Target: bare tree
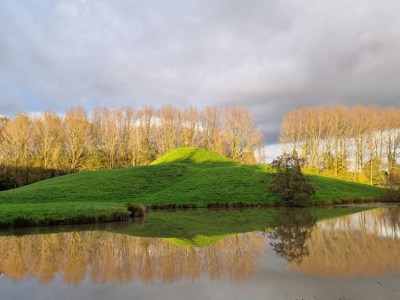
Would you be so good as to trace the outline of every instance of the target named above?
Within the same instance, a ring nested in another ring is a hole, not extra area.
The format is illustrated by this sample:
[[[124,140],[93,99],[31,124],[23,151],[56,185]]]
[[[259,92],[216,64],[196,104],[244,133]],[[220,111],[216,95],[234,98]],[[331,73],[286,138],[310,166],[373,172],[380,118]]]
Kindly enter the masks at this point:
[[[45,111],[40,117],[33,120],[34,137],[34,141],[35,155],[39,163],[39,166],[45,169],[52,168],[61,168],[61,163],[60,159],[62,148],[62,121],[54,112],[50,111]]]
[[[23,114],[19,114],[13,119],[5,123],[2,133],[2,139],[1,148],[2,156],[6,158],[9,163],[14,169],[15,179],[14,183],[15,187],[29,183],[29,169],[32,165],[31,154],[32,139],[31,141],[32,132],[31,123],[29,117]]]
[[[155,142],[155,132],[156,120],[154,111],[152,107],[145,107],[139,111],[139,117],[137,121],[138,131],[138,147],[137,152],[138,158],[137,160],[138,164],[147,164],[154,160],[157,155],[157,150]]]
[[[182,121],[181,112],[173,106],[168,105],[161,108],[158,113],[157,127],[159,133],[158,138],[158,142],[160,149],[161,154],[164,154],[180,146],[181,144]]]
[[[313,107],[294,110],[283,117],[281,131],[281,141],[289,147],[288,151],[297,151],[301,149],[300,154],[305,160],[307,170],[317,173],[322,170],[325,175],[348,178],[351,173],[353,180],[374,184],[379,181],[380,174],[386,171],[390,179],[398,164],[400,136],[400,111],[396,108],[388,108],[382,109],[376,106],[368,107],[359,105],[351,108],[341,106],[317,108]]]
[[[65,143],[64,145],[70,170],[73,172],[76,171],[86,151],[89,138],[89,123],[86,111],[81,107],[74,107],[67,111],[67,113],[63,123],[65,132]]]
[[[125,167],[129,165],[131,161],[131,154],[132,152],[130,148],[131,144],[130,140],[132,127],[135,126],[136,118],[136,113],[132,108],[128,107],[122,107],[116,110],[116,119],[118,131],[119,142],[119,146],[117,152],[117,158],[118,166]]]
[[[200,145],[200,115],[197,109],[191,106],[190,107],[186,109],[183,113],[183,122],[182,120],[183,126],[182,130],[183,132],[183,145],[186,147],[190,146],[199,147]]]
[[[262,142],[262,135],[255,126],[255,119],[246,109],[239,107],[229,107],[224,110],[222,118],[222,134],[228,155],[228,156],[234,160],[245,162],[249,160],[249,156],[253,158],[253,151],[256,146],[261,146]]]
[[[301,143],[303,142],[304,146],[302,154],[304,157],[308,155],[308,150],[306,145],[304,144],[306,131],[301,114],[298,110],[292,110],[287,114],[283,117],[281,126],[280,137],[280,142],[285,145],[288,145],[292,152],[298,152],[301,147]]]
[[[210,150],[220,153],[222,152],[221,145],[221,139],[219,138],[220,124],[220,113],[216,107],[207,107],[202,114],[201,121],[202,143],[203,147]]]

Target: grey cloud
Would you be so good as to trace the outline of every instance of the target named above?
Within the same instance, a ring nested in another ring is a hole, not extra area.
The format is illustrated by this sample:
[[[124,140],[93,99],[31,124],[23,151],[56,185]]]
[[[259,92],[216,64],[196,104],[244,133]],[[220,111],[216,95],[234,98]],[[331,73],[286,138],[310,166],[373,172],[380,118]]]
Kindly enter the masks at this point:
[[[2,92],[0,99],[0,112],[11,115],[21,111],[37,111],[48,109],[63,111],[72,105],[94,106],[127,104],[138,107],[148,103],[158,106],[168,103],[179,106],[194,105],[199,106],[237,104],[246,106],[255,113],[268,143],[276,143],[282,115],[295,107],[339,103],[352,104],[359,103],[364,104],[399,105],[400,86],[397,81],[400,76],[400,5],[398,1],[346,0],[324,1],[241,1],[237,0],[201,1],[86,1],[82,0],[66,1],[0,1],[0,85]]]

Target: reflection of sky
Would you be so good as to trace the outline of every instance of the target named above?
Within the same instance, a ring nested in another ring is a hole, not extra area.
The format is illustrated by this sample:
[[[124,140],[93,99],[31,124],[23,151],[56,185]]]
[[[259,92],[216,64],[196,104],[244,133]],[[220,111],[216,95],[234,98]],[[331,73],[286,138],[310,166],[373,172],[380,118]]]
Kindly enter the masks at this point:
[[[22,300],[30,299],[35,300],[58,299],[62,300],[77,299],[115,300],[124,299],[241,299],[329,299],[400,299],[399,281],[400,283],[400,274],[394,265],[392,274],[383,274],[376,271],[366,274],[362,273],[365,268],[380,270],[390,261],[396,262],[399,247],[397,239],[379,239],[390,235],[390,226],[381,210],[377,209],[319,222],[316,230],[308,241],[311,255],[303,260],[304,264],[296,265],[276,256],[271,247],[261,249],[260,255],[254,256],[255,269],[248,276],[235,280],[228,276],[222,276],[217,279],[210,279],[205,272],[193,280],[183,276],[171,282],[165,282],[157,275],[149,283],[138,280],[129,280],[125,282],[101,282],[93,283],[88,271],[82,282],[75,286],[67,284],[60,273],[50,282],[43,285],[34,276],[34,272],[29,273],[20,280],[13,282],[8,276],[0,276],[0,300]],[[343,264],[343,270],[361,268],[348,275],[340,273],[324,275],[321,271],[329,271],[330,265]],[[257,237],[257,241],[267,241],[267,235],[258,233],[247,233],[242,241],[246,241],[249,237]],[[242,250],[251,252],[255,250],[246,243],[241,243]],[[369,239],[362,239],[358,233],[364,228]],[[179,269],[179,265],[184,258],[180,255],[178,261],[174,262],[175,270]],[[320,247],[321,241],[325,243],[330,242],[323,254]],[[222,258],[225,254],[223,249],[217,248],[220,253],[210,253]],[[360,252],[366,255],[363,261],[357,256]],[[172,249],[174,245],[166,244],[164,250]],[[195,252],[208,251],[204,248],[195,248]],[[234,263],[238,260],[227,260],[222,263]],[[135,237],[135,245],[142,240]],[[113,238],[113,245],[117,242],[117,237]],[[4,253],[0,253],[0,259],[4,259]],[[156,259],[165,259],[164,254]],[[108,271],[100,268],[97,272]],[[242,235],[230,237],[236,239]],[[235,247],[235,243],[226,245]],[[308,266],[315,272],[309,272]],[[391,230],[397,235],[398,230]],[[343,263],[343,258],[350,260]],[[384,254],[380,251],[388,249]],[[113,249],[118,252],[123,249]],[[97,278],[107,278],[100,275]],[[351,245],[348,241],[355,241]],[[88,237],[94,238],[89,233]]]
[[[87,277],[80,287],[64,285],[62,279],[59,275],[51,284],[42,286],[35,280],[24,280],[15,284],[8,278],[0,279],[0,299],[27,300],[41,300],[54,299],[61,300],[94,299],[98,300],[141,299],[189,299],[193,300],[214,299],[243,299],[247,300],[266,299],[276,300],[283,299],[322,299],[326,300],[335,299],[398,299],[400,295],[398,288],[400,278],[399,274],[393,276],[359,277],[350,279],[346,278],[320,278],[301,274],[287,268],[286,262],[267,251],[260,268],[253,277],[239,283],[226,280],[213,281],[206,278],[202,278],[193,282],[187,279],[168,284],[157,281],[148,284],[137,282],[132,282],[125,284],[104,284],[100,285],[92,284]]]
[[[352,231],[362,231],[366,233],[380,237],[393,238],[400,239],[400,228],[392,226],[388,221],[388,220],[381,217],[377,217],[376,214],[380,212],[382,208],[378,208],[342,217],[317,222],[318,226],[320,226],[322,230],[327,231],[325,230],[345,231],[351,228]]]

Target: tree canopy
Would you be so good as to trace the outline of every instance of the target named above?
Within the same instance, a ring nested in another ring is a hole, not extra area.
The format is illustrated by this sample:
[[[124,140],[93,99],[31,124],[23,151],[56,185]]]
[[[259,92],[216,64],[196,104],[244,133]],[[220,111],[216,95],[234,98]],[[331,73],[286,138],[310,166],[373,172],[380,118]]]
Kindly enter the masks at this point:
[[[302,207],[307,206],[310,196],[314,195],[315,193],[314,187],[308,182],[308,180],[301,171],[301,167],[304,163],[303,159],[299,158],[296,152],[291,153],[285,153],[274,160],[271,165],[278,171],[273,181],[270,186],[270,191],[277,194],[281,205],[293,207]]]

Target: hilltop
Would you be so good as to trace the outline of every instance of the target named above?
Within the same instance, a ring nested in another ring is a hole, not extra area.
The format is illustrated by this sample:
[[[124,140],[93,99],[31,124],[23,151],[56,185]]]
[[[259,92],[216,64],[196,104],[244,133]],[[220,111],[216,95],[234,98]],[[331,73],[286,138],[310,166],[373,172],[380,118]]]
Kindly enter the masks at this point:
[[[11,225],[18,226],[41,225],[68,223],[102,222],[116,220],[126,220],[129,216],[127,204],[144,204],[154,208],[171,207],[199,207],[232,205],[237,206],[255,205],[273,206],[277,197],[268,191],[268,185],[275,174],[268,166],[242,165],[227,158],[204,149],[188,148],[178,148],[161,157],[148,166],[76,173],[46,180],[16,189],[0,192],[0,221],[3,226]],[[379,198],[380,188],[313,175],[310,175],[310,179],[316,190],[316,194],[311,200],[314,205],[328,200],[339,204],[341,199],[355,198]]]
[[[238,164],[233,161],[219,154],[207,150],[203,148],[184,147],[173,150],[154,161],[149,165],[158,165],[168,163],[181,163],[198,164],[214,166],[218,164],[230,163],[231,164]]]

